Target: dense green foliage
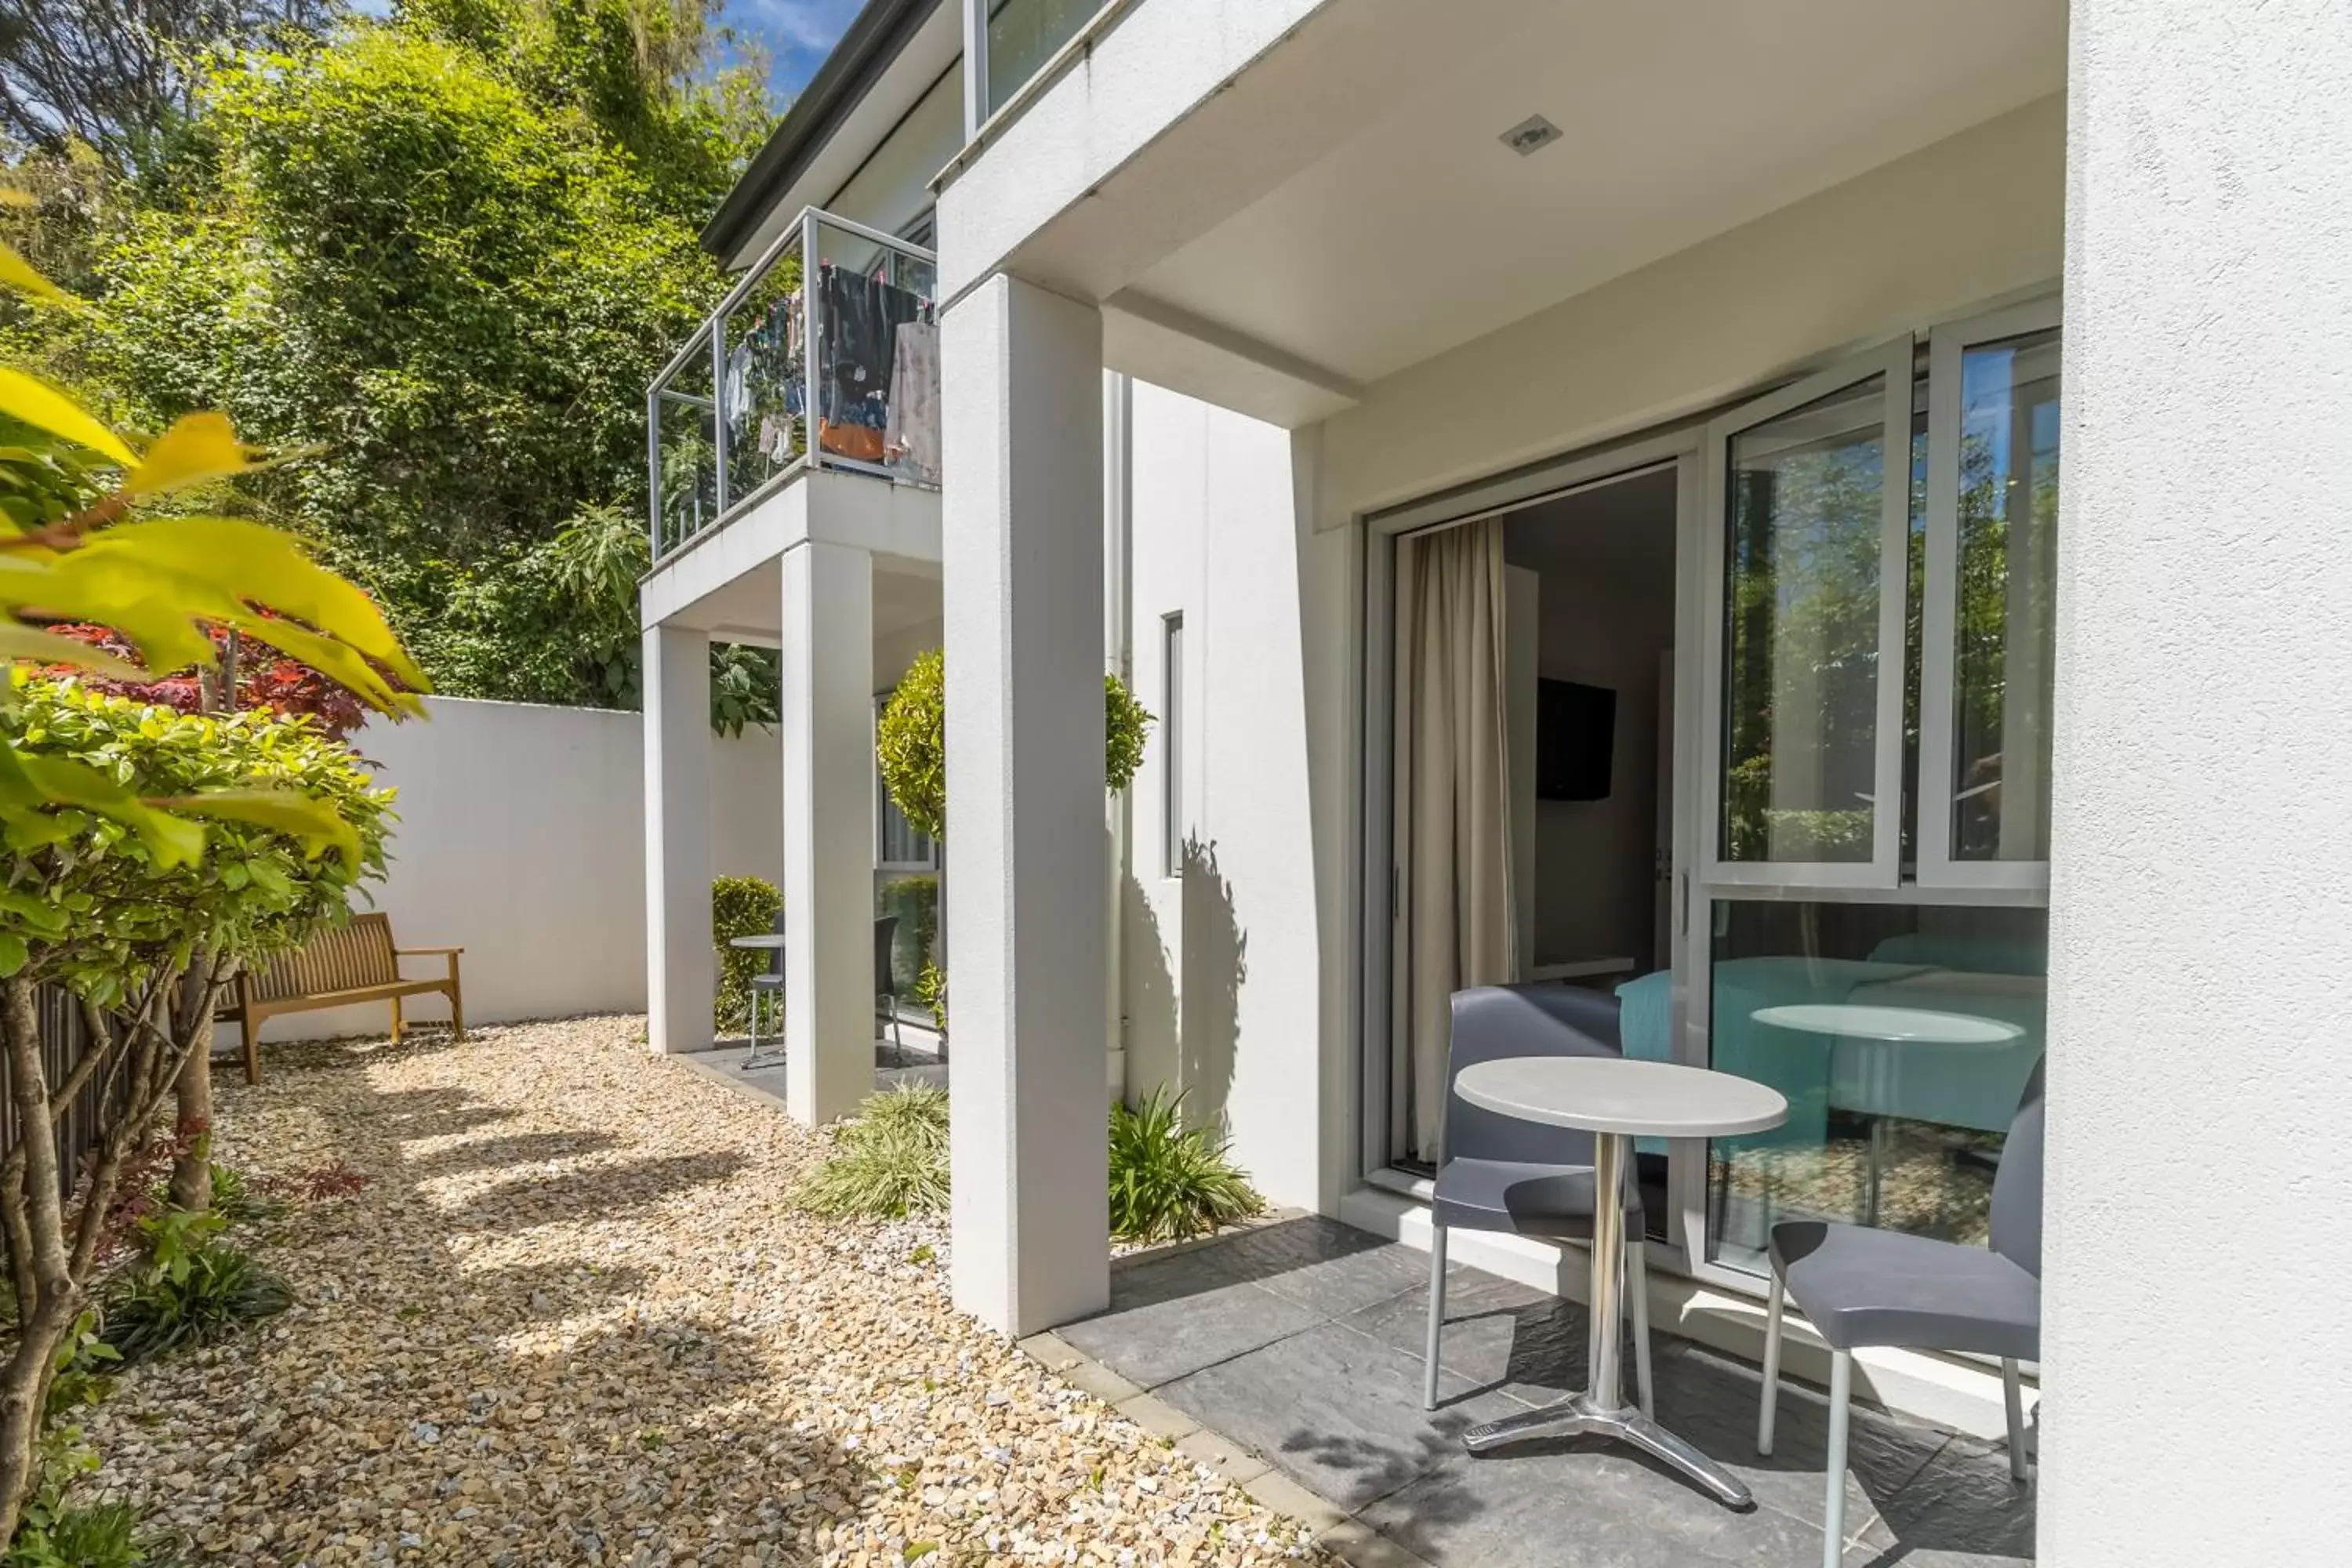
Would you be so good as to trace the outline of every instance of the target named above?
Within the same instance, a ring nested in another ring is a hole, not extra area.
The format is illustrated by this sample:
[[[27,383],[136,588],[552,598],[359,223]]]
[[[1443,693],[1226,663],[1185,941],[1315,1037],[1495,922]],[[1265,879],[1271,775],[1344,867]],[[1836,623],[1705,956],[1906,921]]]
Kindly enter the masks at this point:
[[[877,724],[877,759],[889,796],[915,828],[943,843],[946,816],[945,688],[943,650],[933,650],[919,657],[897,684]],[[1116,674],[1106,674],[1106,784],[1113,794],[1127,787],[1140,764],[1153,718]]]
[[[718,297],[724,280],[695,233],[769,121],[757,68],[710,69],[718,37],[699,0],[406,0],[386,22],[351,17],[320,39],[194,61],[178,153],[137,178],[56,178],[28,224],[85,258],[100,311],[7,329],[52,372],[106,393],[129,422],[153,426],[196,406],[225,409],[250,441],[309,452],[304,461],[245,480],[240,503],[298,527],[377,598],[438,689],[457,695],[631,707],[636,702],[635,580],[645,565],[645,385]],[[754,670],[736,702],[737,723],[772,716]]]
[[[1110,1110],[1108,1139],[1108,1219],[1113,1238],[1143,1244],[1202,1235],[1265,1212],[1265,1202],[1227,1156],[1225,1141],[1213,1128],[1183,1126],[1181,1097],[1158,1089],[1136,1110],[1115,1102]],[[949,1100],[946,1091],[922,1085],[906,1085],[865,1100],[857,1116],[835,1131],[833,1151],[795,1193],[799,1206],[829,1217],[897,1218],[945,1208],[950,1194]]]
[[[719,961],[719,979],[714,1007],[714,1027],[722,1034],[741,1030],[750,1019],[751,979],[768,971],[773,955],[766,951],[737,949],[729,945],[732,938],[772,932],[782,904],[782,894],[773,884],[757,877],[719,877],[712,883],[713,939]]]
[[[945,1089],[912,1082],[866,1098],[856,1117],[835,1130],[832,1152],[795,1192],[795,1202],[806,1210],[829,1217],[855,1216],[894,1218],[944,1209],[949,1198],[949,1099]]]
[[[1111,1108],[1108,1146],[1110,1227],[1113,1237],[1132,1243],[1186,1239],[1263,1213],[1265,1202],[1227,1156],[1227,1142],[1213,1126],[1184,1127],[1181,1114],[1182,1096],[1154,1089],[1137,1109],[1115,1102]]]
[[[11,824],[5,838],[10,885],[0,895],[0,973],[62,983],[104,1004],[117,1002],[155,971],[183,968],[196,949],[257,963],[307,941],[323,923],[342,918],[360,882],[383,875],[391,791],[377,791],[350,749],[320,734],[312,721],[249,712],[225,719],[189,714],[87,691],[69,682],[33,679],[18,672],[15,701],[0,710],[0,739],[23,757],[64,757],[93,767],[143,797],[180,798],[199,812],[205,791],[275,789],[325,805],[345,826],[345,847],[323,853],[307,849],[303,839],[259,821],[216,821],[202,860],[179,860],[113,819],[68,806],[53,808],[31,825]]]
[[[141,1223],[145,1245],[142,1256],[117,1282],[104,1310],[106,1338],[127,1363],[143,1362],[224,1338],[245,1325],[286,1310],[293,1300],[286,1280],[220,1237],[226,1220],[217,1212],[193,1213],[166,1209]]]

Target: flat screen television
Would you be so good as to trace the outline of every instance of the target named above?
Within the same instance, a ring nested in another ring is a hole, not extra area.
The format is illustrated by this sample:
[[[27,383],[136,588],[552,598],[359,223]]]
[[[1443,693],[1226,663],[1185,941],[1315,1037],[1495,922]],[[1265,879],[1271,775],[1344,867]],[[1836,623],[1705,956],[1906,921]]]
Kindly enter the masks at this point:
[[[1611,791],[1616,691],[1567,680],[1543,679],[1538,682],[1536,756],[1536,793],[1538,799],[1556,801],[1591,801],[1608,798]]]

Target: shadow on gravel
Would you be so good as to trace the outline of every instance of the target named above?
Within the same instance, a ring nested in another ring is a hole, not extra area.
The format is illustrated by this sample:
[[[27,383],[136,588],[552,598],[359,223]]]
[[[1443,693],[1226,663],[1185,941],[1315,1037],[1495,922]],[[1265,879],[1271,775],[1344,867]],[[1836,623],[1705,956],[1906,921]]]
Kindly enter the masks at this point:
[[[873,1510],[869,1499],[902,1484],[878,1460],[778,1414],[777,1386],[810,1373],[793,1361],[792,1337],[764,1334],[652,1261],[605,1262],[593,1231],[531,1237],[541,1226],[625,1217],[735,1177],[749,1162],[733,1150],[673,1153],[601,1127],[560,1125],[462,1085],[377,1092],[367,1069],[393,1048],[341,1042],[290,1050],[278,1088],[315,1111],[352,1166],[374,1177],[352,1200],[305,1209],[292,1244],[358,1256],[335,1310],[334,1342],[360,1348],[337,1360],[334,1399],[393,1404],[394,1421],[347,1429],[341,1421],[224,1420],[220,1441],[241,1460],[210,1473],[236,1479],[207,1506],[212,1518],[253,1509],[279,1523],[273,1549],[290,1563],[341,1536],[351,1557],[537,1568],[541,1564],[818,1560],[833,1543],[824,1531]],[[468,1266],[486,1242],[514,1261]],[[478,1185],[450,1205],[446,1183],[456,1176]],[[417,1142],[470,1133],[451,1144],[409,1152]],[[335,1228],[362,1245],[338,1247]]]

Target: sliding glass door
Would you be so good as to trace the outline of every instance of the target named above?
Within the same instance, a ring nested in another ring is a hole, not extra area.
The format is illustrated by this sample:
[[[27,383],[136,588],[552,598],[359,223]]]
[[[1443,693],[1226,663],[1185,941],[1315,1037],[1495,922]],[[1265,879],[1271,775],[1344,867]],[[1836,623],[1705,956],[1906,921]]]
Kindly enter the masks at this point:
[[[1702,878],[1688,943],[1691,1060],[1773,1085],[1790,1100],[1790,1121],[1775,1131],[1706,1147],[1700,1272],[1760,1273],[1772,1224],[1788,1219],[1832,1219],[1981,1243],[2005,1131],[2043,1046],[2046,1008],[2049,715],[2058,397],[2055,304],[1937,329],[1924,360],[1907,337],[1717,417],[1706,428],[1706,652]]]

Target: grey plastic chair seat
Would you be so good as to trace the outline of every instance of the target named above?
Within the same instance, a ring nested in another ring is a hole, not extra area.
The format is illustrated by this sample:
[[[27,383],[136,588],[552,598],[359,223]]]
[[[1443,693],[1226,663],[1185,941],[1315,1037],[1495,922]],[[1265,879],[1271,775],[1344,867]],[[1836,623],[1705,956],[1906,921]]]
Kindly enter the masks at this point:
[[[1464,1157],[1446,1161],[1434,1181],[1433,1215],[1436,1225],[1549,1238],[1585,1241],[1591,1239],[1595,1174],[1590,1168],[1565,1168],[1550,1163]],[[1625,1205],[1629,1231],[1638,1233],[1642,1210],[1638,1198],[1629,1196]]]
[[[1770,1257],[1789,1295],[1826,1343],[1841,1351],[1867,1346],[1929,1346],[1951,1352],[2023,1360],[2040,1359],[2040,1281],[2003,1254],[1892,1231],[1825,1222],[1790,1222],[1773,1227]]]
[[[1424,1406],[1434,1409],[1438,1398],[1448,1234],[1455,1228],[1590,1243],[1594,1230],[1594,1146],[1591,1133],[1523,1121],[1472,1104],[1452,1088],[1461,1070],[1475,1063],[1512,1057],[1621,1057],[1619,1005],[1615,996],[1559,984],[1467,988],[1453,994],[1442,1146],[1433,1186],[1430,1294],[1425,1342]],[[1654,1407],[1644,1238],[1639,1197],[1629,1170],[1626,1189],[1626,1268],[1640,1403],[1644,1412]]]
[[[1996,1167],[1990,1200],[1989,1247],[1978,1247],[1843,1223],[1791,1220],[1773,1226],[1758,1453],[1769,1456],[1773,1450],[1784,1313],[1793,1301],[1830,1347],[1832,1355],[1823,1540],[1823,1568],[1842,1568],[1853,1353],[1858,1347],[1882,1346],[1984,1354],[2000,1360],[2011,1476],[2021,1484],[2029,1479],[2020,1361],[2039,1359],[2045,1066],[2038,1062],[2032,1071]]]

